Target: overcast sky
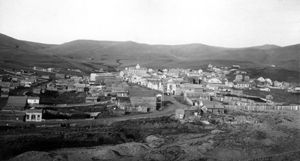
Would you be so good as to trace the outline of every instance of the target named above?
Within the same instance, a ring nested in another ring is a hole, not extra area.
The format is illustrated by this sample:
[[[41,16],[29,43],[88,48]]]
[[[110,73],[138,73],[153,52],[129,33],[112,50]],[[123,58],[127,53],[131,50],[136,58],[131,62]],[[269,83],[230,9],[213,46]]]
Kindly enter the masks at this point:
[[[216,46],[231,47],[244,47],[267,44],[273,44],[284,46],[296,44],[300,43],[300,0],[0,0],[0,32],[7,35],[18,39],[44,43],[58,44],[79,39],[106,40],[117,41],[133,41],[141,43],[154,44],[177,44],[200,43]]]

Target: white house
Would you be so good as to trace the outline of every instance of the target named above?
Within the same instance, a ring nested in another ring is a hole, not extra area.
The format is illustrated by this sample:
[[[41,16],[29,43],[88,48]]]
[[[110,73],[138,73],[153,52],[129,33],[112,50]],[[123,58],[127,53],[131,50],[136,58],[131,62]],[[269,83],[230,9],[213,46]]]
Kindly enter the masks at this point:
[[[176,83],[172,80],[174,79],[169,79],[167,80],[163,80],[164,92],[165,93],[175,95],[176,93]]]
[[[42,109],[30,109],[25,111],[26,115],[25,120],[27,122],[41,122],[42,120]]]
[[[39,104],[40,100],[40,98],[38,97],[28,97],[27,99],[27,103],[30,105]]]
[[[237,88],[250,88],[251,84],[248,82],[237,82],[234,87]]]
[[[223,82],[217,78],[210,78],[212,79],[207,79],[207,83],[217,84],[221,84]]]

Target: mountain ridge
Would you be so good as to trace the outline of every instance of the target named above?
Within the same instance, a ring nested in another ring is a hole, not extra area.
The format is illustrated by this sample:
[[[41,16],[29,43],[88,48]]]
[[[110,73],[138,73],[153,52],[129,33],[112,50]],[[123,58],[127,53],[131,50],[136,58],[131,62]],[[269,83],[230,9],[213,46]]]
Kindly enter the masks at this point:
[[[6,54],[17,55],[24,54],[38,56],[30,59],[37,59],[32,61],[31,65],[40,64],[38,60],[41,56],[47,58],[50,60],[55,58],[57,62],[63,62],[69,67],[78,67],[87,69],[90,68],[99,68],[105,66],[112,66],[121,68],[136,64],[138,58],[141,65],[143,65],[154,68],[159,68],[161,67],[172,68],[177,66],[188,68],[193,68],[210,63],[218,62],[217,66],[230,63],[230,62],[248,67],[258,67],[275,65],[277,67],[299,71],[299,60],[300,44],[297,44],[283,47],[270,44],[266,44],[259,46],[240,48],[233,48],[219,47],[196,43],[177,45],[152,45],[130,41],[104,41],[80,39],[60,44],[46,44],[15,39],[0,33],[0,58],[9,59],[11,58]],[[224,60],[223,64],[220,60]],[[24,59],[20,57],[19,60]],[[14,58],[19,58],[15,56]]]

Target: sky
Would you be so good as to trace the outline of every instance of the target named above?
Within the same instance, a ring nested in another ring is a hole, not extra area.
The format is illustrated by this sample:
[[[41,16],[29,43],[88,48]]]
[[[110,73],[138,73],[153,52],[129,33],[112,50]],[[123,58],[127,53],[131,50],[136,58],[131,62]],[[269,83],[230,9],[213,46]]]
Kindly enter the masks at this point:
[[[122,41],[132,41],[149,44],[162,44],[171,45],[195,43],[200,43],[214,46],[231,47],[245,47],[262,45],[267,44],[273,44],[281,46],[286,46],[300,43],[300,0],[0,0],[0,33],[13,37],[17,39],[50,44],[59,44],[80,39]]]

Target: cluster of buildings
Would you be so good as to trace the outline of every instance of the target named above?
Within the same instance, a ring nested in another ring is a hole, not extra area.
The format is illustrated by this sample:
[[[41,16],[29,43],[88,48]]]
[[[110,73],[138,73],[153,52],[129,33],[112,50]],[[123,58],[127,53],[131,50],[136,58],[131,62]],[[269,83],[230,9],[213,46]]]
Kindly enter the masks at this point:
[[[287,87],[289,84],[262,78],[254,79],[250,79],[246,72],[241,70],[239,65],[234,65],[231,67],[216,67],[210,64],[207,69],[192,70],[190,69],[154,69],[142,67],[138,64],[135,66],[126,68],[119,72],[114,72],[94,71],[88,76],[78,76],[56,73],[52,78],[48,75],[44,75],[38,76],[32,73],[15,73],[10,75],[0,76],[1,97],[8,99],[6,105],[0,110],[0,120],[34,121],[38,122],[44,119],[43,115],[46,111],[58,114],[64,113],[75,118],[81,114],[88,117],[96,117],[105,115],[114,114],[119,116],[134,112],[142,113],[153,112],[162,109],[164,100],[164,95],[174,95],[182,98],[187,107],[176,110],[176,118],[181,119],[200,116],[206,113],[211,113],[220,114],[224,113],[224,105],[235,105],[264,104],[273,103],[268,100],[257,98],[247,96],[243,94],[243,89],[257,88],[262,89],[274,87]],[[55,104],[53,97],[46,102],[44,96],[46,94],[54,94],[55,97],[68,92],[82,93],[84,97],[84,101],[78,104]],[[9,94],[19,87],[28,88],[32,94],[28,96],[23,94],[16,96]],[[228,74],[234,74],[236,79],[229,81]],[[49,110],[48,107],[59,109],[58,111]],[[57,72],[52,69],[45,69],[50,72]],[[36,67],[33,70],[43,70]]]
[[[129,86],[119,75],[119,73],[96,72],[89,75],[91,76],[72,76],[59,73],[55,73],[55,76],[50,79],[45,79],[45,76],[36,76],[32,75],[27,77],[23,75],[10,75],[11,78],[7,78],[1,79],[1,92],[1,96],[6,95],[7,103],[1,110],[0,115],[0,120],[34,121],[38,122],[43,120],[43,114],[46,112],[60,114],[64,111],[66,115],[70,114],[76,116],[80,114],[89,115],[89,117],[95,117],[102,111],[104,106],[107,111],[121,115],[125,115],[125,113],[138,112],[144,113],[159,110],[162,106],[163,101],[161,92]],[[55,98],[51,97],[50,99],[45,98],[45,95],[51,95],[58,97],[62,94],[68,94],[68,92],[82,93],[85,97],[85,101],[78,104],[78,103],[68,105],[55,103]],[[31,94],[28,96],[24,93],[17,96],[9,94],[16,89],[11,87],[15,77],[18,77],[19,83],[23,87],[28,90]],[[44,80],[43,85],[37,86],[34,83],[40,80]],[[79,113],[74,113],[74,109],[78,107],[82,107]],[[49,107],[56,108],[61,112],[54,112],[53,110],[49,110]],[[32,82],[28,85],[22,84],[24,79],[27,82]],[[70,110],[62,109],[67,106]]]

